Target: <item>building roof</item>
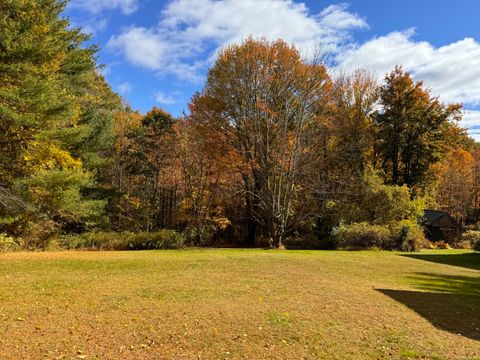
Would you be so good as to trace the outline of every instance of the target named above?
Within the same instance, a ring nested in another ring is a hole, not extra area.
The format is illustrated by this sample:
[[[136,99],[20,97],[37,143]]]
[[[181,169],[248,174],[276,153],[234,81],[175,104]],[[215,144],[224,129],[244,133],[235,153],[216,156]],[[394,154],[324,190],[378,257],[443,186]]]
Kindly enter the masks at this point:
[[[425,210],[422,218],[423,222],[428,223],[433,223],[435,222],[444,216],[448,217],[449,218],[455,223],[457,223],[455,221],[449,213],[445,211],[435,210]]]
[[[442,211],[432,210],[425,210],[423,215],[422,220],[428,222],[433,222],[437,220],[441,217],[445,215],[446,213]]]

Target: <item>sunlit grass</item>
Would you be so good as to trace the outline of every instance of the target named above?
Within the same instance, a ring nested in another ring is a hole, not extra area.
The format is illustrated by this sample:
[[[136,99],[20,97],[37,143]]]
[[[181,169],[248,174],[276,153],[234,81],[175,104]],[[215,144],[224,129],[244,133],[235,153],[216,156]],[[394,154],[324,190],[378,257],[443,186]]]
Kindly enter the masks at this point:
[[[217,359],[342,359],[413,358],[472,359],[480,356],[480,316],[480,272],[471,265],[480,255],[465,251],[445,251],[425,252],[414,258],[391,252],[283,251],[212,249],[176,251],[21,253],[0,255],[0,359],[46,358],[159,359],[196,358]]]

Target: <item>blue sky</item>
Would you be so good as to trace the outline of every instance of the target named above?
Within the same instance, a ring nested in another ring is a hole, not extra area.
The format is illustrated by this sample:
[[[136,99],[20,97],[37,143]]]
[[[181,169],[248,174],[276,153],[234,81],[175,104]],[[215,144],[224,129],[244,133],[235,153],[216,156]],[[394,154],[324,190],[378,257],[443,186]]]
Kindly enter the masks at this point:
[[[379,80],[397,64],[401,64],[418,80],[423,80],[428,87],[445,102],[463,102],[466,108],[462,125],[468,127],[471,135],[480,141],[480,27],[478,23],[480,0],[406,0],[398,1],[376,0],[352,0],[348,2],[327,1],[265,0],[71,0],[65,12],[74,26],[81,26],[87,32],[92,33],[92,41],[100,46],[99,62],[105,64],[104,74],[111,85],[135,109],[145,112],[154,106],[161,107],[177,116],[185,110],[192,94],[202,88],[208,68],[215,60],[216,53],[225,45],[240,41],[249,35],[266,37],[270,39],[282,38],[296,45],[306,57],[318,44],[328,52],[333,63],[332,74],[362,68],[371,70]]]

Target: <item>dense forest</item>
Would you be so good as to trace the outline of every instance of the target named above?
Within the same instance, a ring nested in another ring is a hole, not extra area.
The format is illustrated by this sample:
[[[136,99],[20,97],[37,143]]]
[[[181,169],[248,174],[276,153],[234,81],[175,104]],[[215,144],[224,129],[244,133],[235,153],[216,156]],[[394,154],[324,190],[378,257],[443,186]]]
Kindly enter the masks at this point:
[[[476,223],[480,199],[480,146],[457,124],[462,116],[462,104],[444,104],[421,82],[416,82],[398,65],[379,83],[365,70],[343,73],[325,65],[322,54],[305,59],[295,47],[281,40],[271,41],[251,38],[223,49],[210,69],[202,90],[192,96],[187,113],[177,118],[155,107],[145,114],[132,110],[110,87],[103,76],[96,58],[99,48],[88,45],[88,37],[79,29],[72,28],[62,14],[65,4],[54,0],[5,0],[0,3],[0,195],[0,234],[25,248],[43,248],[56,239],[75,239],[71,234],[131,233],[138,234],[172,231],[192,246],[257,246],[326,248],[345,245],[415,250],[425,242],[420,222],[425,209],[445,209],[463,226]]]

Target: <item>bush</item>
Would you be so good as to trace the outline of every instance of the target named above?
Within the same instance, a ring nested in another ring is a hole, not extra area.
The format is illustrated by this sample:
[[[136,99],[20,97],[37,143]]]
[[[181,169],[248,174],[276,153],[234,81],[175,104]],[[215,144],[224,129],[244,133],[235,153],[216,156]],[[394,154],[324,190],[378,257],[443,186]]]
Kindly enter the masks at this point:
[[[332,236],[335,240],[336,243],[339,248],[350,249],[368,249],[376,247],[383,249],[390,248],[391,236],[390,230],[388,227],[379,225],[374,225],[364,222],[347,224],[341,224],[332,230]]]
[[[43,250],[48,248],[51,242],[57,235],[59,231],[59,226],[54,220],[44,219],[37,222],[30,222],[27,224],[21,240],[19,243],[22,249],[30,250],[43,249]]]
[[[207,226],[199,228],[187,228],[183,233],[186,243],[190,246],[206,246],[212,240],[213,229]]]
[[[436,243],[436,248],[439,249],[452,249],[452,248],[449,243],[448,243],[444,241],[439,241],[437,242]]]
[[[410,219],[415,221],[423,216],[425,205],[425,199],[421,197],[412,198],[410,190],[406,185],[401,186],[384,184],[384,181],[378,173],[371,169],[367,169],[364,174],[362,180],[352,189],[356,194],[355,198],[348,202],[342,203],[333,203],[333,207],[335,212],[342,215],[342,219],[347,223],[356,222],[366,222],[377,225],[386,225],[406,219]]]
[[[14,238],[7,235],[3,233],[0,233],[0,252],[8,252],[20,250],[20,246],[16,240]]]
[[[129,238],[132,234],[127,232],[118,233],[110,232],[89,232],[91,233],[76,234],[61,236],[58,240],[58,244],[61,248],[70,249],[84,249],[107,250],[122,250],[126,245]]]
[[[374,225],[364,222],[340,225],[333,230],[332,235],[338,248],[361,249],[378,248],[386,250],[397,250],[410,252],[419,250],[420,248],[428,246],[428,242],[425,237],[422,227],[415,222],[410,220],[402,220],[404,221],[392,222],[389,226],[383,225]]]
[[[331,250],[336,248],[335,240],[331,237],[319,238],[319,236],[315,234],[304,234],[300,235],[290,236],[284,239],[284,244],[287,249],[298,249],[321,250]]]
[[[176,249],[183,248],[185,244],[184,237],[179,233],[173,230],[162,229],[156,232],[148,233],[145,232],[143,233],[134,234],[130,237],[128,247],[132,250],[155,249]]]
[[[466,231],[471,230],[475,231],[479,230],[478,224],[468,224],[470,225],[466,225],[462,228]]]
[[[462,239],[454,243],[454,248],[457,249],[472,249],[472,245],[470,241],[467,241]]]
[[[480,231],[468,230],[470,231],[466,231],[462,236],[462,240],[470,242],[472,248],[478,251],[480,251]]]
[[[392,238],[392,244],[394,248],[401,251],[410,252],[418,251],[422,248],[428,247],[428,242],[425,236],[423,229],[419,224],[414,221],[408,220],[404,220],[392,224],[390,226]]]
[[[184,239],[182,235],[173,230],[168,230],[164,229],[156,232],[144,233],[118,232],[93,232],[76,235],[70,235],[64,236],[59,239],[59,245],[64,248],[69,249],[84,249],[107,250],[137,250],[160,249],[178,249],[184,247]]]

